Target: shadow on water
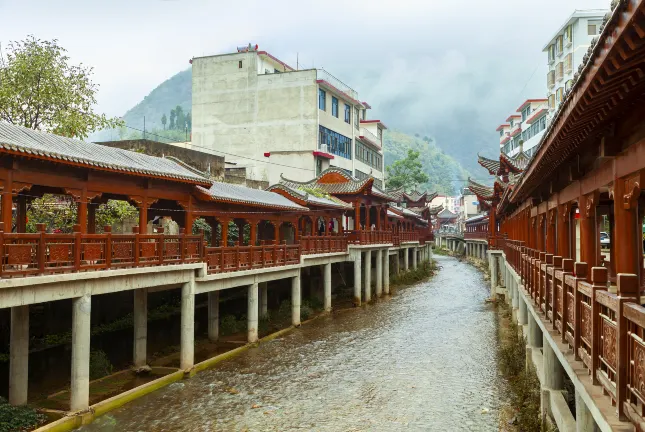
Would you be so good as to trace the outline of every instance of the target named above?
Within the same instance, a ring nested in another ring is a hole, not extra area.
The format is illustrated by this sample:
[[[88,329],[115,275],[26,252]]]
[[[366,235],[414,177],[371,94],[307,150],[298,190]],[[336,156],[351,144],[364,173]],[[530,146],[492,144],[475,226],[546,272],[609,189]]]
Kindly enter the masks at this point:
[[[495,315],[492,306],[485,303],[489,291],[480,273],[471,266],[449,257],[436,257],[442,269],[432,280],[399,291],[395,296],[351,312],[321,318],[282,338],[262,345],[183,382],[173,384],[100,418],[93,424],[83,427],[82,431],[193,431],[222,430],[275,431],[298,430],[333,431],[385,431],[408,430],[431,431],[497,431],[497,412],[501,404],[501,390],[496,363],[496,338]]]

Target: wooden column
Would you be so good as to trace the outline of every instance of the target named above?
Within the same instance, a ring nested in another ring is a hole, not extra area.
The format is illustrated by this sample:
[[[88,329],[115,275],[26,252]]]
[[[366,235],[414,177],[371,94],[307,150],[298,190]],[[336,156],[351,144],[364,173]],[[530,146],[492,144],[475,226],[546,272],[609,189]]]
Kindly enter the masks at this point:
[[[139,225],[140,233],[147,234],[148,212],[148,207],[149,207],[147,198],[143,197],[141,204],[139,206]]]
[[[371,205],[366,205],[365,208],[365,228],[366,230],[370,230],[371,228],[370,213]]]
[[[488,229],[490,238],[489,241],[489,246],[494,246],[495,244],[495,240],[494,238],[496,234],[496,205],[497,204],[493,205],[489,213],[489,224]]]
[[[26,196],[22,195],[18,195],[16,200],[17,202],[16,227],[16,232],[21,233],[26,233],[27,217],[27,200]]]
[[[548,211],[546,217],[546,252],[550,254],[555,254],[556,250],[556,227],[557,207]]]
[[[627,273],[640,276],[642,256],[641,248],[642,236],[640,226],[638,222],[638,199],[640,195],[639,177],[624,179],[616,179],[614,183],[614,240],[617,246],[614,254],[616,258],[615,268],[616,274]]]
[[[557,243],[557,254],[565,258],[571,258],[570,253],[570,213],[571,207],[569,203],[558,205],[557,211],[558,213],[556,229]]]
[[[80,196],[76,198],[77,204],[77,222],[80,227],[80,233],[87,233],[87,221],[88,211],[87,194],[85,190],[83,190]]]
[[[7,176],[4,180],[4,187],[2,191],[2,199],[1,206],[2,220],[4,227],[4,231],[8,233],[12,232],[12,212],[13,208],[12,191],[13,184],[12,183],[12,172],[8,170]]]
[[[537,244],[537,250],[544,252],[546,248],[545,230],[546,218],[546,214],[541,214],[537,216],[537,230],[536,234]]]
[[[221,237],[220,246],[223,247],[227,247],[228,245],[228,232],[229,224],[230,220],[227,218],[220,218],[221,230]]]
[[[247,222],[249,222],[250,228],[250,234],[249,245],[252,246],[256,246],[257,236],[257,230],[258,220],[254,219],[251,219]]]
[[[96,232],[96,210],[98,206],[98,204],[90,202],[88,205],[88,233],[91,234],[95,234]],[[144,233],[146,232],[144,226]],[[141,230],[141,226],[140,224],[140,228]]]
[[[279,233],[280,225],[280,221],[276,221],[273,221],[274,229],[274,240],[275,244],[279,244],[280,242],[280,231]]]
[[[596,208],[598,200],[598,192],[580,196],[579,204],[580,218],[580,256],[581,262],[587,263],[589,268],[597,266],[596,239],[597,235],[596,230]],[[587,276],[589,281],[590,275]]]
[[[354,204],[355,208],[354,225],[354,230],[360,230],[360,201],[356,201]]]

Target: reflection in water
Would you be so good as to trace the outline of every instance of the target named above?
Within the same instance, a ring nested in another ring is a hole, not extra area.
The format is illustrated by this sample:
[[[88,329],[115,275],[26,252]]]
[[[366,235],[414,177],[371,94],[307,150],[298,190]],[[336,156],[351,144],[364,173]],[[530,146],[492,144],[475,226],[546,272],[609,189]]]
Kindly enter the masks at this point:
[[[393,297],[357,310],[339,313],[313,322],[279,340],[264,344],[197,376],[153,393],[103,417],[81,430],[88,431],[259,431],[389,431],[408,430],[431,431],[480,431],[497,430],[497,410],[500,403],[500,388],[497,375],[495,314],[485,302],[489,289],[475,269],[452,258],[436,257],[443,269],[431,281],[401,291]]]

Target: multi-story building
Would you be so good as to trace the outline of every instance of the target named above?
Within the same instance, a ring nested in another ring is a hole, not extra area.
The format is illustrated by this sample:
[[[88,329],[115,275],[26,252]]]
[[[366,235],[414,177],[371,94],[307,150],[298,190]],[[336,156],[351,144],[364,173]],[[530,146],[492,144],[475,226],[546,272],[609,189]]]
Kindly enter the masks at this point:
[[[356,91],[323,69],[296,70],[265,51],[261,51],[256,47],[238,48],[238,52],[192,59],[192,144],[196,147],[226,154],[227,161],[241,163],[248,167],[252,178],[277,183],[283,173],[287,178],[309,179],[332,165],[359,179],[372,175],[377,186],[384,187],[383,130],[387,128],[380,120],[367,119],[368,104],[360,101]]]
[[[595,9],[591,10],[575,10],[545,46],[542,51],[546,53],[549,69],[547,75],[547,89],[548,105],[550,110],[555,110],[562,100],[565,91],[571,87],[573,76],[581,63],[592,39],[600,34],[600,28],[604,17],[608,10]]]
[[[458,213],[462,210],[460,204],[461,200],[459,196],[436,195],[430,202],[430,207],[435,208],[441,206],[445,209],[447,209],[454,213]]]
[[[523,150],[529,157],[533,154],[546,128],[548,110],[547,103],[547,99],[528,99],[517,108],[516,113],[509,116],[504,123],[497,127],[500,137],[500,151],[510,157],[514,157]]]

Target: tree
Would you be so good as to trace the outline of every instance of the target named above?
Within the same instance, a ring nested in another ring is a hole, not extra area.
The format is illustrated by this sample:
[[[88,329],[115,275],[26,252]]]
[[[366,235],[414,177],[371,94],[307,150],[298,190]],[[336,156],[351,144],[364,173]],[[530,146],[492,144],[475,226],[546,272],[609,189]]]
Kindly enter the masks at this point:
[[[430,179],[424,171],[420,159],[419,161],[420,152],[409,149],[406,158],[396,161],[386,168],[387,174],[387,183],[390,188],[398,188],[402,187],[407,191],[414,189],[419,185],[425,183]]]
[[[181,106],[177,105],[175,109],[176,118],[175,123],[176,129],[179,130],[183,131],[185,127],[185,115]]]
[[[165,129],[165,127],[167,122],[167,118],[165,113],[162,115],[161,122],[163,126],[164,131]]]
[[[92,68],[81,65],[73,65],[69,63],[69,57],[65,55],[66,50],[59,45],[56,39],[48,41],[29,36],[25,40],[10,42],[6,57],[0,53],[0,119],[18,125],[70,137],[84,138],[94,131],[105,128],[117,128],[125,123],[120,119],[107,117],[103,114],[97,114],[93,109],[96,102],[95,95],[99,86],[91,81]]]
[[[170,112],[170,119],[169,126],[169,130],[174,130],[175,128],[175,120],[176,116],[175,111],[173,108]]]

